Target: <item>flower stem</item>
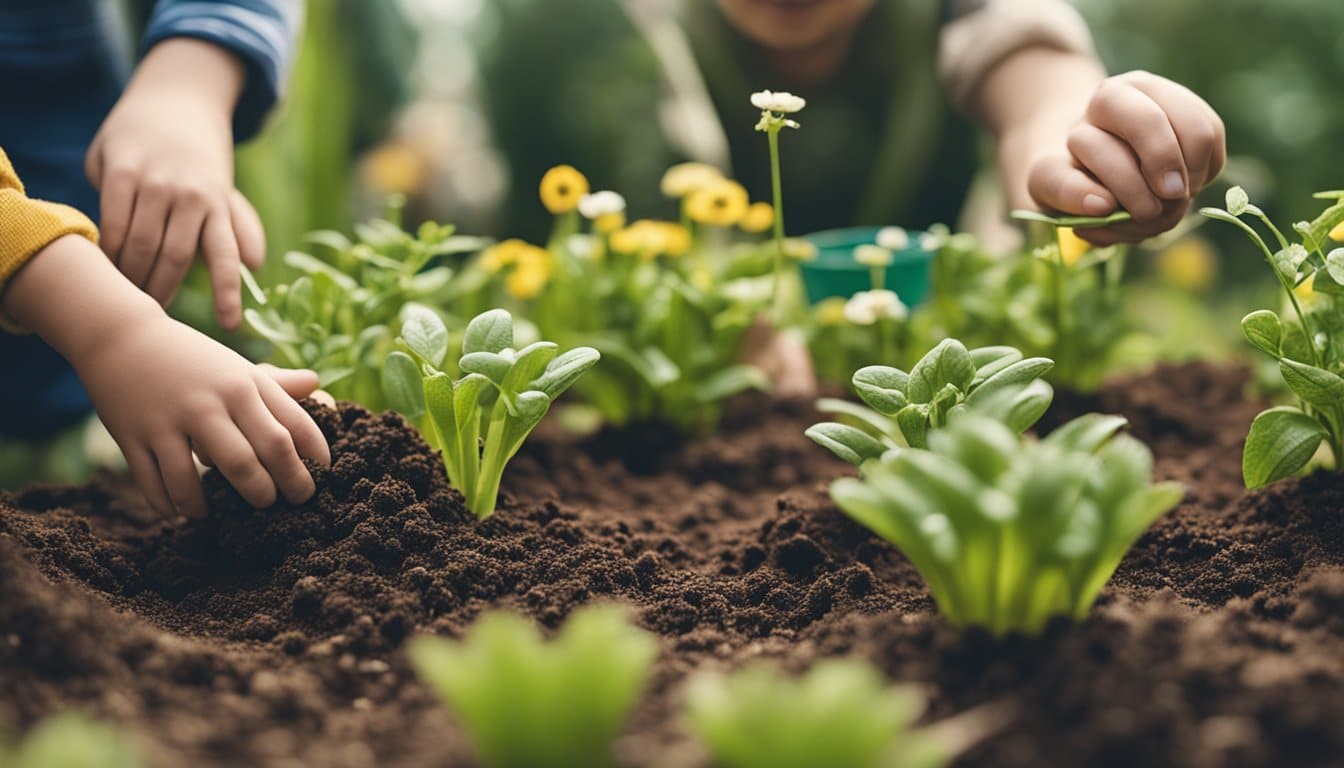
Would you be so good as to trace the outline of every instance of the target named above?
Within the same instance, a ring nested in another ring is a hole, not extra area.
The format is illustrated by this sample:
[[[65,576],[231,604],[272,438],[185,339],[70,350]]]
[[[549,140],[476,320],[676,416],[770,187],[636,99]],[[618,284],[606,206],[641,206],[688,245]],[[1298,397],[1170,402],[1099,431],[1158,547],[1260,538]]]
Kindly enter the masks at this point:
[[[782,284],[784,263],[784,230],[783,219],[784,215],[778,137],[780,129],[776,124],[767,130],[771,164],[771,174],[774,211],[773,231],[775,244],[773,285],[772,290],[772,302],[775,325],[780,326],[783,322],[782,302],[783,298]]]

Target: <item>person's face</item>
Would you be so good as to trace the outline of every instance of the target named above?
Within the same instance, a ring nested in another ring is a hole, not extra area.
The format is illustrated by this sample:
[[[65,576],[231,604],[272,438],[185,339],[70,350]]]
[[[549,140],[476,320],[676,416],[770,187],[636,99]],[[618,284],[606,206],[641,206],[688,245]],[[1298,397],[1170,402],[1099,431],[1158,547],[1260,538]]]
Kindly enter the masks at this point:
[[[826,45],[848,37],[877,0],[716,0],[727,19],[741,34],[762,47],[777,53],[804,51]]]

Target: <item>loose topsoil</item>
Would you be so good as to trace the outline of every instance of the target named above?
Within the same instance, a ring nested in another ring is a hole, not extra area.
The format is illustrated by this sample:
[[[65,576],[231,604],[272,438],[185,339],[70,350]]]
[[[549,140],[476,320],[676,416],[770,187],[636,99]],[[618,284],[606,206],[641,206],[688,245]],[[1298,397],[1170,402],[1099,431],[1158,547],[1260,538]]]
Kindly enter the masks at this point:
[[[638,432],[580,441],[544,432],[510,465],[498,514],[477,523],[446,484],[435,456],[398,417],[343,405],[338,412],[311,406],[332,443],[333,465],[317,473],[319,494],[308,504],[253,512],[216,478],[207,477],[211,512],[201,520],[162,520],[149,513],[123,478],[106,477],[86,486],[36,488],[3,497],[0,514],[0,725],[21,730],[52,713],[76,707],[134,732],[154,765],[427,766],[470,764],[470,747],[450,716],[410,670],[401,647],[413,632],[459,635],[482,610],[508,606],[553,627],[578,605],[603,599],[630,602],[640,624],[662,637],[662,653],[651,684],[616,751],[627,765],[697,765],[705,761],[679,723],[679,684],[702,665],[731,667],[764,655],[796,670],[822,657],[850,653],[874,661],[892,678],[927,688],[931,721],[989,702],[1009,702],[1017,719],[957,763],[966,766],[1344,765],[1344,482],[1323,474],[1247,494],[1239,483],[1240,443],[1259,406],[1243,397],[1244,372],[1194,363],[1114,383],[1093,398],[1060,400],[1054,420],[1092,408],[1124,414],[1157,456],[1157,475],[1188,484],[1186,501],[1141,538],[1084,625],[1053,625],[1043,638],[998,640],[943,625],[916,573],[891,547],[840,515],[825,495],[828,481],[850,470],[802,436],[818,416],[804,404],[744,402],[712,441],[656,449]]]

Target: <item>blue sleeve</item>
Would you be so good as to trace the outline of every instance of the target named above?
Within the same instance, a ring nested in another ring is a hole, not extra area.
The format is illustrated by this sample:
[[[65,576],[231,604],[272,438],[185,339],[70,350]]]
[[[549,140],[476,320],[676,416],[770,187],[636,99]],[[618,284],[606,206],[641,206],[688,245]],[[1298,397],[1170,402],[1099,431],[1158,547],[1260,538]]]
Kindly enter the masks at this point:
[[[235,53],[245,62],[246,81],[234,114],[233,129],[236,142],[246,141],[258,132],[266,115],[282,94],[295,55],[303,9],[303,0],[157,0],[142,41],[142,52],[170,37],[192,37],[215,43]]]

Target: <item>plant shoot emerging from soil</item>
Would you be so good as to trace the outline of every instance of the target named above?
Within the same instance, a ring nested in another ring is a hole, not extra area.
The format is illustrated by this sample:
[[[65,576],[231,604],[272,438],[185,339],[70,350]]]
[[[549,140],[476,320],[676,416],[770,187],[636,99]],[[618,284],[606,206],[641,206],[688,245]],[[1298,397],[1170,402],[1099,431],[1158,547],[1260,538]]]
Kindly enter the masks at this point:
[[[920,570],[940,610],[953,625],[983,627],[998,637],[1008,633],[1039,634],[1054,616],[1082,620],[1134,541],[1157,518],[1179,503],[1183,492],[1179,484],[1151,482],[1153,457],[1147,447],[1128,435],[1116,434],[1125,424],[1124,418],[1089,414],[1069,422],[1039,441],[1019,435],[1000,421],[969,412],[928,436],[928,450],[900,450],[865,465],[862,479],[842,478],[831,486],[832,497],[848,515],[894,544]]]
[[[860,369],[853,375],[852,384],[868,409],[842,400],[824,399],[818,402],[818,409],[845,417],[852,423],[823,422],[807,429],[807,436],[845,460],[857,465],[879,458],[892,449],[927,447],[929,431],[945,425],[956,412],[990,405],[992,412],[1015,432],[1023,432],[1037,422],[1053,401],[1053,389],[1040,378],[1054,366],[1048,358],[1028,358],[1012,347],[986,347],[969,350],[958,340],[948,339],[941,342],[916,363],[909,373],[890,366],[876,365]]]
[[[504,612],[490,613],[478,619],[461,642],[426,636],[414,639],[407,650],[418,673],[448,704],[468,732],[480,762],[490,768],[570,768],[574,766],[604,767],[613,763],[611,747],[642,690],[659,649],[654,638],[629,624],[625,609],[612,605],[598,605],[577,609],[552,641],[546,643],[530,620]]]
[[[432,442],[441,449],[450,483],[465,495],[467,507],[482,519],[494,512],[504,468],[549,409],[552,402],[599,360],[599,352],[589,347],[577,347],[561,354],[556,344],[542,340],[515,351],[512,316],[505,310],[491,310],[476,317],[467,325],[458,366],[463,375],[456,380],[441,369],[448,351],[449,333],[439,316],[426,308],[412,307],[407,310],[400,340],[410,352],[395,350],[388,355],[383,368],[384,386],[395,408],[414,421],[428,418]]]
[[[1344,191],[1319,193],[1317,198],[1335,201],[1313,221],[1296,223],[1292,229],[1300,239],[1293,243],[1249,197],[1242,187],[1234,187],[1226,194],[1226,208],[1202,208],[1203,216],[1238,226],[1257,246],[1273,270],[1290,310],[1286,323],[1274,310],[1260,309],[1242,318],[1242,330],[1253,346],[1275,359],[1285,382],[1299,400],[1297,406],[1276,407],[1262,412],[1253,422],[1243,451],[1243,478],[1247,488],[1258,488],[1296,473],[1308,464],[1323,443],[1329,447],[1337,470],[1344,468],[1344,313],[1344,248],[1325,249],[1339,238],[1344,220]],[[1256,218],[1274,235],[1275,250],[1244,217]]]
[[[879,671],[867,664],[850,659],[821,660],[798,678],[788,678],[771,664],[760,661],[732,674],[702,672],[691,678],[686,689],[688,716],[693,731],[711,752],[714,765],[724,768],[808,768],[825,765],[846,766],[853,768],[936,768],[948,762],[992,727],[985,718],[964,716],[919,730],[911,727],[924,711],[924,698],[915,688],[888,686]]]

